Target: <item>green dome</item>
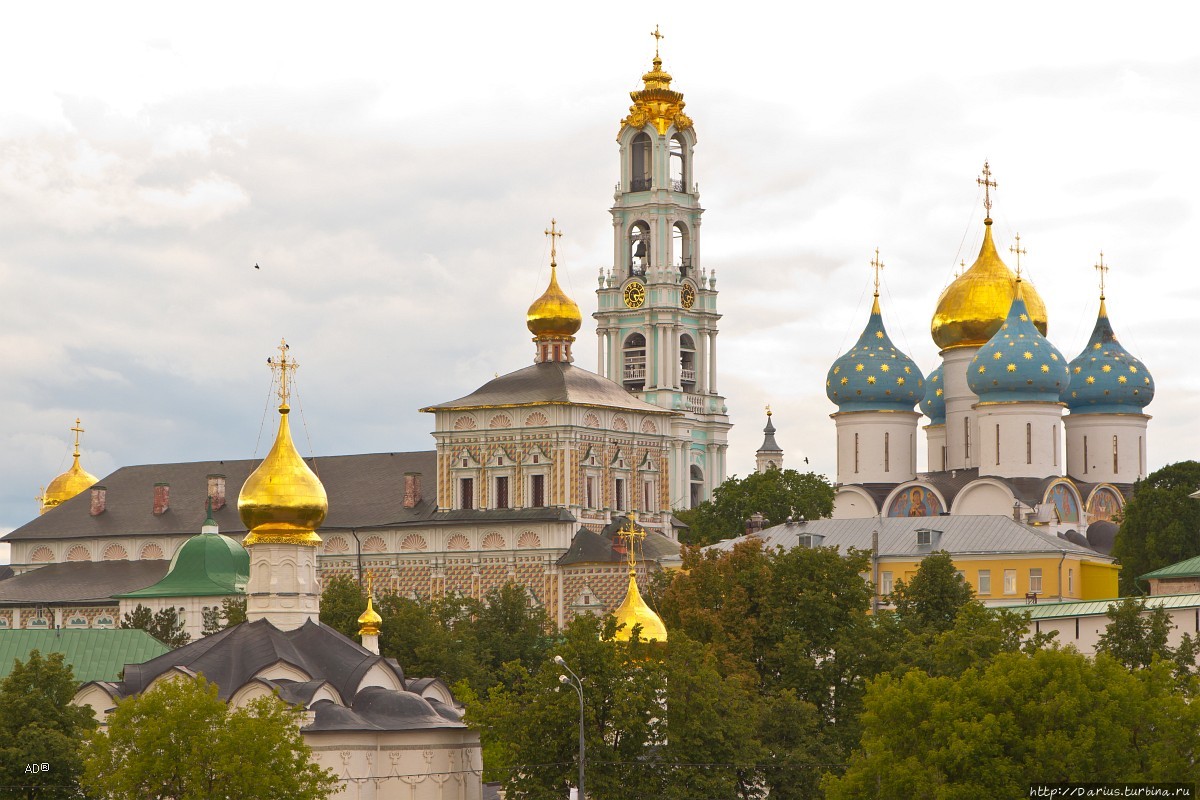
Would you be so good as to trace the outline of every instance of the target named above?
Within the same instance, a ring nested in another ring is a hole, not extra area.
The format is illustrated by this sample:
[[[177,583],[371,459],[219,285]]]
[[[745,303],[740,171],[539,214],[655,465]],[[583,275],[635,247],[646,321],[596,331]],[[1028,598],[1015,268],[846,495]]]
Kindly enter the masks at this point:
[[[176,553],[166,576],[152,586],[118,596],[128,598],[157,597],[221,596],[243,593],[249,576],[249,554],[243,546],[231,537],[216,533],[202,533],[190,538]]]

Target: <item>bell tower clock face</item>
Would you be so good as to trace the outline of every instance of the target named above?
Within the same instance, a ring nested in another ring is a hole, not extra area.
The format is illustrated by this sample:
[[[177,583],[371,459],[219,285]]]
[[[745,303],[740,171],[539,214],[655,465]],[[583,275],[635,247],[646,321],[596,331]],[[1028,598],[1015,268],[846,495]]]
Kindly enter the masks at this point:
[[[695,290],[693,288],[690,284],[685,283],[682,288],[681,293],[681,300],[682,306],[686,309],[691,309],[694,305],[696,298]]]
[[[644,305],[646,297],[646,290],[644,284],[638,281],[632,281],[624,288],[623,298],[627,308],[636,309]]]

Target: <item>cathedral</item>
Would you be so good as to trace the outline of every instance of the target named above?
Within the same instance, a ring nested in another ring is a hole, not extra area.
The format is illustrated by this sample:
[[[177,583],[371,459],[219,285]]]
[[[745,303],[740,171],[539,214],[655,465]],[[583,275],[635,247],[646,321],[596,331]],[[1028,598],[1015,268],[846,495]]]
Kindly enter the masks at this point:
[[[990,189],[996,186],[986,162],[980,182],[984,189],[983,243],[977,259],[940,294],[931,323],[931,335],[940,349],[940,362],[927,378],[912,360],[895,346],[883,325],[879,300],[877,255],[874,301],[868,321],[856,344],[829,367],[826,394],[836,406],[837,460],[835,518],[1006,515],[1108,553],[1117,517],[1136,481],[1146,476],[1146,407],[1154,397],[1154,382],[1145,365],[1119,344],[1108,315],[1104,290],[1105,266],[1101,257],[1098,317],[1084,351],[1069,360],[1047,339],[1047,306],[1031,283],[1020,276],[1020,240],[1011,247],[1019,267],[1015,273],[1002,261],[993,237]],[[928,472],[917,473],[918,428],[923,414],[929,421],[924,425]]]
[[[549,286],[528,308],[525,321],[533,343],[533,363],[487,382],[460,398],[423,407],[434,421],[434,450],[310,458],[330,498],[315,556],[319,575],[347,574],[408,598],[431,599],[454,593],[479,598],[513,580],[560,626],[576,615],[611,612],[629,597],[629,571],[644,581],[648,572],[680,564],[679,526],[671,510],[699,505],[725,480],[729,422],[725,400],[718,391],[716,274],[700,262],[700,203],[694,168],[695,129],[657,51],[616,137],[621,176],[611,213],[614,230],[613,267],[601,270],[596,291],[599,361],[596,373],[574,364],[573,345],[584,315],[557,282],[557,223],[546,231],[551,246]],[[202,563],[171,564],[171,559],[203,530],[220,538],[200,539],[189,551],[238,557],[216,545],[251,533],[226,497],[226,487],[243,486],[257,465],[248,459],[129,466],[98,480],[80,466],[77,422],[75,463],[44,490],[40,516],[6,535],[15,577],[0,582],[0,628],[113,627],[135,603],[183,608],[193,634],[224,597],[242,590],[246,577],[227,564],[211,571]],[[645,531],[632,564],[620,535],[633,521]],[[215,583],[220,588],[186,602],[170,587]]]

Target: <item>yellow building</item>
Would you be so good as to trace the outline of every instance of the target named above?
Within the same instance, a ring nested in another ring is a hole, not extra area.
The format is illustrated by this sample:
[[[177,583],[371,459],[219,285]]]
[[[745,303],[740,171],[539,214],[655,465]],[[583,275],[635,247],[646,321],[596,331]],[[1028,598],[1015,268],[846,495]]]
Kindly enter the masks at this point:
[[[990,606],[1029,604],[1047,601],[1090,600],[1117,596],[1118,567],[1113,558],[1005,516],[946,516],[931,518],[888,517],[790,522],[715,544],[707,549],[728,550],[751,537],[759,539],[768,547],[836,547],[843,553],[856,549],[872,553],[871,580],[879,597],[884,603],[898,580],[911,581],[924,557],[935,551],[946,551],[979,600]]]

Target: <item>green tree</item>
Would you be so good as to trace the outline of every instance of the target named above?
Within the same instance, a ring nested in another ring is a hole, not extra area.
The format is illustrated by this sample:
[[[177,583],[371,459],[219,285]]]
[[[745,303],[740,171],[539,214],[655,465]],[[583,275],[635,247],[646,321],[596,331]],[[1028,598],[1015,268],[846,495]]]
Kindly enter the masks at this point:
[[[120,627],[128,629],[135,628],[143,630],[170,648],[178,648],[190,642],[190,636],[185,629],[185,621],[172,606],[153,613],[146,605],[138,604],[133,610],[124,614]]]
[[[1200,488],[1200,461],[1184,461],[1163,467],[1135,485],[1133,496],[1126,505],[1112,553],[1121,563],[1120,586],[1122,596],[1142,593],[1136,582],[1138,576],[1200,554],[1200,501],[1187,496]]]
[[[1182,781],[1194,784],[1200,775],[1200,707],[1177,692],[1167,664],[1160,662],[1148,669],[1131,672],[1103,653],[1092,660],[1072,650],[1043,649],[1028,653],[1002,653],[984,666],[970,668],[959,677],[933,677],[915,669],[899,677],[885,674],[871,682],[866,699],[861,744],[843,775],[828,775],[823,784],[829,800],[887,797],[923,797],[945,800],[984,797],[1025,798],[1030,781]]]
[[[220,607],[213,607],[202,612],[203,627],[201,636],[208,636],[246,621],[246,612],[247,604],[245,596],[223,598]]]
[[[310,750],[299,732],[303,713],[272,697],[259,698],[244,707],[232,711],[218,696],[217,687],[200,677],[170,680],[143,694],[121,700],[108,719],[108,731],[95,733],[86,759],[83,785],[89,793],[112,800],[228,800],[253,797],[262,800],[324,800],[337,786],[336,776],[312,763]]]
[[[0,682],[0,799],[81,798],[78,782],[83,770],[83,746],[85,737],[96,725],[91,708],[72,706],[71,701],[77,687],[71,667],[65,663],[63,653],[52,653],[44,658],[38,650],[32,650],[26,662],[15,661],[12,672]],[[40,771],[41,764],[50,764],[49,771]],[[32,765],[38,765],[39,771],[29,771]]]
[[[1131,670],[1147,668],[1157,659],[1173,664],[1179,677],[1184,680],[1184,688],[1192,688],[1186,679],[1196,673],[1197,640],[1189,634],[1184,633],[1178,647],[1172,648],[1169,644],[1170,633],[1175,627],[1167,610],[1160,605],[1147,610],[1144,598],[1129,597],[1109,605],[1107,615],[1110,621],[1097,644],[1097,651],[1105,653]]]
[[[960,610],[973,599],[973,590],[958,572],[949,553],[942,551],[936,551],[923,558],[911,581],[898,580],[891,598],[902,622],[911,629],[936,633],[946,631],[953,627]]]
[[[801,473],[795,470],[771,470],[760,473],[753,473],[743,478],[731,477],[714,490],[712,500],[703,502],[694,509],[675,512],[677,516],[688,525],[689,529],[682,538],[688,544],[705,545],[744,534],[746,520],[753,514],[760,513],[775,525],[790,519],[816,519],[828,517],[832,512],[834,491],[827,479],[814,473]]]
[[[496,671],[504,664],[517,660],[533,671],[537,670],[545,656],[550,621],[544,610],[531,602],[523,587],[511,581],[502,586],[491,590],[485,596],[483,606],[470,622],[480,661],[485,670]]]
[[[358,618],[366,609],[366,594],[353,575],[336,574],[324,581],[321,595],[320,612],[320,622],[350,638],[357,638],[359,629]]]

